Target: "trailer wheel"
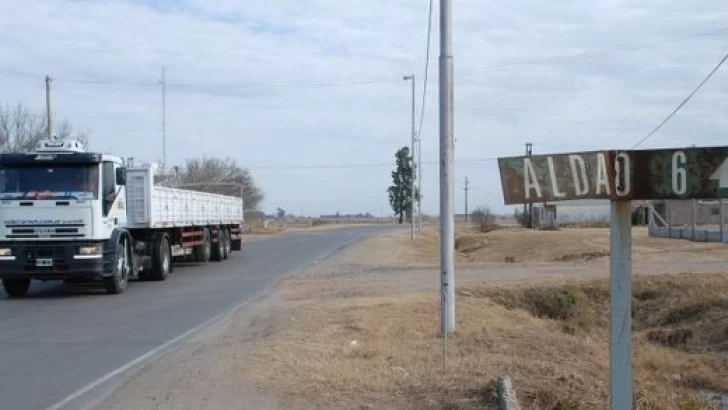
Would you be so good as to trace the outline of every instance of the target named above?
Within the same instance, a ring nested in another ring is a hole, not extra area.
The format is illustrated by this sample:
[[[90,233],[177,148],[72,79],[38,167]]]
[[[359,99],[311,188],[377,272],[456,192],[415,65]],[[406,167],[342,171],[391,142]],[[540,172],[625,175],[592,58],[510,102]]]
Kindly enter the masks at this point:
[[[230,232],[228,229],[224,229],[223,232],[223,237],[224,241],[223,248],[223,259],[228,259],[230,255],[231,251],[230,246],[231,248],[231,241]]]
[[[195,255],[196,261],[200,262],[205,263],[209,262],[211,255],[211,236],[209,228],[203,228],[203,243],[195,248]]]
[[[173,270],[173,264],[169,236],[166,234],[162,234],[155,237],[152,244],[152,266],[148,275],[144,275],[144,279],[156,281],[162,281],[167,279]]]
[[[11,279],[3,279],[3,286],[7,295],[11,297],[22,297],[27,295],[31,283],[31,279],[19,278],[15,278]]]
[[[129,252],[129,248],[127,239],[122,237],[116,247],[115,259],[113,265],[113,276],[103,278],[103,284],[104,288],[108,294],[119,294],[124,292],[127,288],[129,275],[131,270],[131,260]]]
[[[224,259],[223,254],[224,254],[225,238],[223,229],[217,229],[217,241],[211,244],[211,261],[221,261]]]

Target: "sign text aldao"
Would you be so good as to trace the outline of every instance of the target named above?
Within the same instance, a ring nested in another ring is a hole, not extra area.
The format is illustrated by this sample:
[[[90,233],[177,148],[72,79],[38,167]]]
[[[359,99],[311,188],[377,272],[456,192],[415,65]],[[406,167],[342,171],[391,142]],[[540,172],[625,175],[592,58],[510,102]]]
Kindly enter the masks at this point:
[[[601,151],[502,158],[498,159],[505,204],[513,204],[580,199],[686,199],[695,198],[702,199],[728,197],[728,147],[692,148],[627,151]]]
[[[615,196],[615,179],[614,154],[609,151],[595,151],[549,155],[539,155],[527,157],[519,157],[499,158],[498,160],[504,198],[506,204],[511,204],[592,198],[607,199]]]

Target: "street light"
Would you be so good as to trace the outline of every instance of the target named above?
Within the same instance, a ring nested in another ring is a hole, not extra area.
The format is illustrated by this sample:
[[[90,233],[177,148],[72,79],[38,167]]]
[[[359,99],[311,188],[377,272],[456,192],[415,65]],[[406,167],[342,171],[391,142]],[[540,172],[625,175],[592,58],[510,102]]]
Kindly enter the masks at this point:
[[[411,238],[414,239],[415,235],[415,209],[414,205],[415,197],[415,183],[416,175],[415,168],[419,164],[416,164],[414,159],[416,131],[415,128],[415,74],[410,74],[412,75],[403,76],[403,81],[412,81],[411,94],[411,153],[412,157],[411,180],[411,198],[410,202],[411,206]]]

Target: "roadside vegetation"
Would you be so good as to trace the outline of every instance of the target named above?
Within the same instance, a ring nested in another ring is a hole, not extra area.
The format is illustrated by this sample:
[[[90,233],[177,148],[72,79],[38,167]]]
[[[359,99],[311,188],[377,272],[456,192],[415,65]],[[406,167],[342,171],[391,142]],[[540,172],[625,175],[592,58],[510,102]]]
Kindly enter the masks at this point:
[[[443,361],[443,341],[438,335],[438,295],[419,293],[377,298],[342,298],[306,301],[278,311],[256,330],[259,336],[235,368],[236,376],[292,401],[326,408],[483,409],[493,404],[490,380],[505,373],[512,378],[519,400],[525,409],[604,409],[607,405],[608,373],[608,291],[606,280],[550,285],[525,285],[501,287],[476,287],[459,290],[457,302],[458,328],[456,335],[448,340],[446,365]],[[640,278],[635,281],[633,299],[636,409],[709,409],[711,393],[728,391],[728,341],[728,274],[698,275],[683,274]]]

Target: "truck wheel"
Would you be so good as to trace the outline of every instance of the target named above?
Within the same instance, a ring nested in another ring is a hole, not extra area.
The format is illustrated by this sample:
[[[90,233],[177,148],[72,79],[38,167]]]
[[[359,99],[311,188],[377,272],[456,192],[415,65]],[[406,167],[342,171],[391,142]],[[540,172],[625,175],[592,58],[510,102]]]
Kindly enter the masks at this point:
[[[211,236],[209,228],[203,228],[203,243],[195,248],[195,256],[197,261],[203,263],[208,263],[211,257]]]
[[[223,235],[224,243],[222,248],[223,250],[223,255],[222,255],[225,260],[229,258],[231,250],[230,251],[231,244],[230,231],[226,229],[223,230]]]
[[[152,253],[152,267],[146,279],[156,281],[162,281],[167,279],[173,270],[173,266],[170,242],[168,234],[162,234],[154,239]]]
[[[19,278],[21,279],[3,279],[3,286],[7,295],[11,297],[21,297],[25,296],[28,292],[31,283],[31,279]]]
[[[225,240],[224,237],[224,229],[218,229],[217,236],[217,241],[212,243],[211,254],[211,261],[223,261],[224,245]]]
[[[122,293],[126,290],[128,283],[128,279],[131,268],[131,259],[129,256],[129,249],[126,238],[122,238],[116,246],[115,260],[113,264],[113,276],[103,278],[103,284],[104,288],[108,294],[118,294]]]

